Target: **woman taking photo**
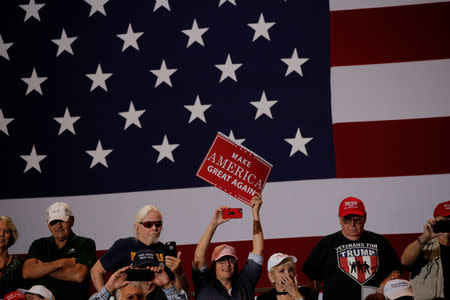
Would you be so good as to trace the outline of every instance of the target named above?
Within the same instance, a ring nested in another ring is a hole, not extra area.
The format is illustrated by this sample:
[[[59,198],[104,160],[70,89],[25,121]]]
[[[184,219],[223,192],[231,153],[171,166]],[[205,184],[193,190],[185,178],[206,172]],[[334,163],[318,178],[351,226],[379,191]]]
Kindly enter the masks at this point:
[[[209,269],[206,254],[213,235],[218,226],[230,220],[222,218],[222,210],[227,207],[221,207],[215,210],[213,217],[198,244],[195,251],[193,263],[193,277],[196,299],[254,299],[254,289],[260,277],[262,268],[264,240],[259,213],[262,202],[260,193],[252,198],[251,204],[253,220],[253,250],[249,255],[246,263],[242,270],[238,273],[238,259],[236,255],[235,249],[231,246],[223,244],[216,247],[213,252],[211,260],[211,265]]]

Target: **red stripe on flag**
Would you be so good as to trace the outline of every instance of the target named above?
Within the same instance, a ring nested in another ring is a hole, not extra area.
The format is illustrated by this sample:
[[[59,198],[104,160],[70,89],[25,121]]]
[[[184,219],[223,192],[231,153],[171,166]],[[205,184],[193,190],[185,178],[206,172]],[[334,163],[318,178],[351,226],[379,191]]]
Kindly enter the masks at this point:
[[[331,66],[341,66],[423,60],[450,58],[450,41],[449,37],[450,27],[450,3],[438,3],[392,7],[337,11],[330,12],[330,52]]]
[[[399,176],[450,173],[450,140],[448,136],[450,129],[450,116],[441,118],[433,118],[368,122],[340,123],[333,125],[337,178],[372,177]]]

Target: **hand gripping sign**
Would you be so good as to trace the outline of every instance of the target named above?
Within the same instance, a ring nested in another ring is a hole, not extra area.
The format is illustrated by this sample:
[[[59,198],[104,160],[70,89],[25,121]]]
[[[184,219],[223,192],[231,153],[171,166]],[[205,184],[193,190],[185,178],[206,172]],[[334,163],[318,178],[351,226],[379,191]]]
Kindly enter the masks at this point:
[[[199,168],[196,175],[209,183],[222,190],[248,205],[250,204],[252,198],[256,192],[262,193],[265,184],[272,167],[272,165],[250,150],[242,146],[235,143],[222,133],[218,132],[213,143]]]

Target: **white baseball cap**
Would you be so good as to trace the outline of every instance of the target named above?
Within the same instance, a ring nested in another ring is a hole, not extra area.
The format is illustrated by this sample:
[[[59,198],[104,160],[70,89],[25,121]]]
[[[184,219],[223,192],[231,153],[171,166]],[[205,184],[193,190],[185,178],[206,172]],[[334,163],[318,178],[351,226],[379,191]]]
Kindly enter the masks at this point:
[[[67,222],[72,214],[71,208],[70,207],[67,203],[63,202],[55,202],[47,208],[47,213],[46,211],[47,218],[47,222],[49,223],[55,220],[61,220],[65,222]]]
[[[22,289],[18,289],[19,292],[26,294],[34,294],[39,295],[50,300],[55,300],[54,296],[53,296],[52,292],[45,287],[41,285],[34,285],[28,290]]]
[[[387,282],[383,290],[384,295],[387,299],[392,300],[402,297],[406,296],[410,296],[414,297],[414,296],[410,282],[408,280],[400,279],[395,279]]]
[[[297,258],[294,256],[289,255],[282,253],[276,253],[272,255],[271,255],[268,261],[267,266],[268,271],[270,272],[272,268],[278,265],[284,260],[288,258],[292,260],[295,264],[297,262]]]

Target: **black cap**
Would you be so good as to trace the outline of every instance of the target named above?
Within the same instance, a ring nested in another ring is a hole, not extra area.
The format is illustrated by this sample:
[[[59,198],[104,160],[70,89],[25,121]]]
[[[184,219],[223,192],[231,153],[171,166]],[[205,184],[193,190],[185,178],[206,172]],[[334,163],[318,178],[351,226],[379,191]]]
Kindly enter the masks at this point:
[[[158,266],[158,264],[156,260],[155,255],[153,251],[148,249],[142,249],[137,251],[132,262],[132,267],[141,267],[154,266]]]

